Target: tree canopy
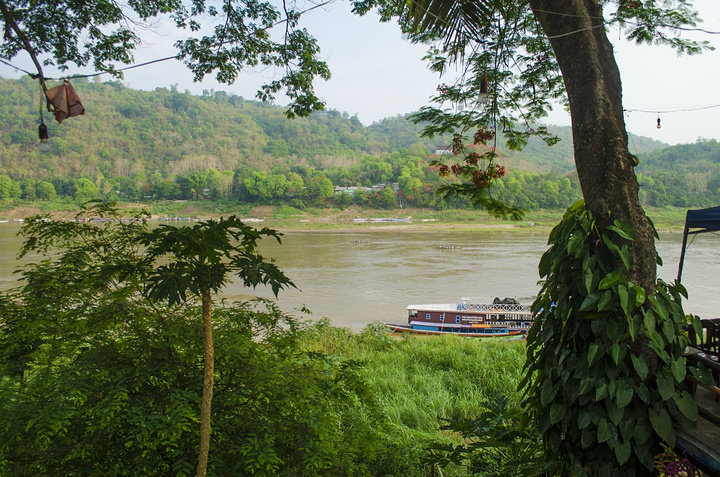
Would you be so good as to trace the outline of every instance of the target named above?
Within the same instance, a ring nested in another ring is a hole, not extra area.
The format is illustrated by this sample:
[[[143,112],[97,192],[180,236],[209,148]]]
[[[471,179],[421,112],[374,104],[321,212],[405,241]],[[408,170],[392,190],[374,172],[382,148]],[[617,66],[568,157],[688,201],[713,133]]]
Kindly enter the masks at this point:
[[[270,2],[256,1],[245,2],[227,1],[218,6],[206,0],[194,0],[189,4],[180,0],[136,1],[123,4],[108,0],[41,2],[29,2],[25,0],[0,0],[0,7],[5,35],[0,47],[0,58],[11,60],[23,50],[31,55],[37,71],[37,76],[44,85],[43,65],[53,65],[63,70],[91,65],[99,72],[107,72],[122,78],[122,66],[134,63],[134,51],[143,44],[142,31],[161,21],[172,22],[178,30],[187,32],[187,36],[175,43],[179,53],[173,57],[182,60],[193,73],[196,82],[213,73],[219,82],[231,84],[246,67],[276,68],[282,74],[262,86],[258,94],[259,99],[270,100],[282,90],[292,101],[286,114],[304,116],[315,110],[323,109],[324,104],[314,93],[313,81],[316,77],[328,79],[331,72],[320,58],[316,40],[304,29],[298,28],[298,21],[303,12],[286,2],[281,10]],[[276,25],[281,32],[278,36],[270,32]]]

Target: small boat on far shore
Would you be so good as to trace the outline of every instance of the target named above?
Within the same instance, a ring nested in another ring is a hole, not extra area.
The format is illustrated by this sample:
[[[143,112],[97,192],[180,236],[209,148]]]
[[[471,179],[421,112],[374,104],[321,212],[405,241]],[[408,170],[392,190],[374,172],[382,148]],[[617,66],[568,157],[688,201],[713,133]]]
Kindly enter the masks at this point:
[[[392,332],[405,332],[423,335],[453,334],[468,337],[508,337],[525,335],[531,326],[533,319],[529,304],[522,304],[515,299],[511,298],[488,300],[473,298],[461,298],[460,303],[448,304],[437,304],[411,305],[407,307],[408,313],[408,324],[385,324]]]

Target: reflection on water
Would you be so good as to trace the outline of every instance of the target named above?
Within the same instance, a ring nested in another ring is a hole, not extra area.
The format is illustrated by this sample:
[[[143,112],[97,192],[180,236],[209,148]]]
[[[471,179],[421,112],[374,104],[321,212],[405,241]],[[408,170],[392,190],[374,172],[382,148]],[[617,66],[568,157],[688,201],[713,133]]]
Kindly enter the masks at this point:
[[[312,311],[314,318],[329,317],[335,324],[359,328],[374,321],[402,322],[406,320],[406,305],[425,303],[454,303],[462,297],[530,297],[538,292],[537,264],[546,247],[547,233],[531,231],[449,231],[445,230],[413,231],[363,231],[352,232],[320,231],[286,233],[281,246],[267,240],[261,248],[266,256],[275,258],[279,266],[296,283],[298,289],[280,291],[278,302],[282,309],[291,312],[305,305]],[[706,317],[719,316],[720,292],[718,282],[714,277],[720,274],[720,237],[711,233],[696,236],[687,253],[683,281],[690,294],[685,311]],[[10,273],[18,266],[14,259],[22,243],[15,235],[19,227],[13,224],[0,224],[0,288],[12,287],[17,277]],[[659,276],[669,282],[676,277],[682,237],[679,233],[662,235],[657,247],[666,264],[659,271]],[[238,299],[256,295],[271,298],[273,293],[263,289],[249,290],[233,283],[224,294],[227,298]]]

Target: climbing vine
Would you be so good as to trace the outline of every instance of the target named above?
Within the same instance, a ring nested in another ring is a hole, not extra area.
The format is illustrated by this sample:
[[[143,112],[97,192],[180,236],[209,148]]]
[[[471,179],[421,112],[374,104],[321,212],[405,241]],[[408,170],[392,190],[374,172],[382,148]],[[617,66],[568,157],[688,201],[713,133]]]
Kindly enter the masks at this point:
[[[628,244],[634,239],[632,228],[618,221],[601,232],[582,200],[571,206],[549,236],[549,248],[540,261],[539,272],[545,283],[532,307],[536,319],[528,335],[526,374],[520,386],[525,392],[527,409],[542,436],[548,461],[560,466],[562,475],[653,475],[653,457],[661,451],[661,444],[675,445],[675,424],[690,425],[696,420],[698,411],[686,380],[687,372],[707,382],[707,371],[686,365],[683,355],[689,340],[683,328],[689,322],[699,331],[700,324],[698,316],[684,316],[682,298],[688,295],[681,283],[668,284],[659,279],[653,292],[631,283],[629,276],[633,258]]]

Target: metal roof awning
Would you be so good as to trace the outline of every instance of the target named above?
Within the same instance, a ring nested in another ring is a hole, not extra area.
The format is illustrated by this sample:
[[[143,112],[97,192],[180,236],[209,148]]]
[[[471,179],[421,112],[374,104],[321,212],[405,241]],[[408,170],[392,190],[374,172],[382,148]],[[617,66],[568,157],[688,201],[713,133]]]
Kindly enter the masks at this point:
[[[710,208],[695,210],[688,210],[686,216],[686,221],[684,230],[681,254],[680,258],[677,279],[679,283],[681,280],[682,272],[687,244],[687,237],[694,234],[717,231],[720,231],[720,206]]]

